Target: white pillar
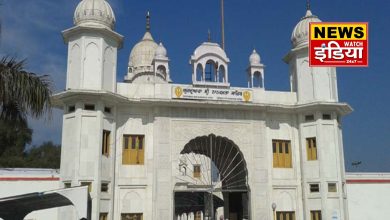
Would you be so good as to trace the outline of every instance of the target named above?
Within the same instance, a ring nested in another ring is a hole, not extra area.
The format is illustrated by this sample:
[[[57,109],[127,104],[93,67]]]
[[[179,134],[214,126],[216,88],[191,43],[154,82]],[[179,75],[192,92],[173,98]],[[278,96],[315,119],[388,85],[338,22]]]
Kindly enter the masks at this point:
[[[264,76],[262,72],[261,74],[262,80],[261,78],[262,82],[262,87],[264,90],[264,84],[265,86],[264,81]]]
[[[197,67],[196,69],[195,64],[193,64],[193,68],[192,81],[195,82],[197,81],[197,77],[196,79],[197,75]]]

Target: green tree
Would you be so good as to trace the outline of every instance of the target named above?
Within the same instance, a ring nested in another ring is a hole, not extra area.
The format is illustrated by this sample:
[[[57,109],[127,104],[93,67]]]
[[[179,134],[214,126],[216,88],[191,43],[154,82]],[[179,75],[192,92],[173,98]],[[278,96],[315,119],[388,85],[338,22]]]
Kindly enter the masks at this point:
[[[9,168],[51,168],[56,169],[60,168],[61,149],[60,145],[56,145],[49,141],[50,142],[45,142],[39,146],[34,146],[28,150],[24,152],[24,147],[19,147],[22,145],[15,145],[18,147],[9,148],[3,154],[0,158],[0,167]],[[17,137],[22,144],[25,140],[21,138],[23,135]]]
[[[28,128],[27,118],[29,116],[33,118],[38,118],[42,116],[46,113],[50,113],[51,105],[52,83],[47,75],[40,76],[34,73],[25,70],[25,61],[18,61],[14,58],[5,57],[0,59],[0,166],[23,167],[24,161],[23,161],[25,146],[31,142],[32,130]]]
[[[25,167],[40,168],[53,168],[57,169],[61,167],[60,166],[61,150],[60,145],[56,145],[49,141],[44,143],[38,147],[34,147],[29,150],[30,151],[26,152]]]
[[[31,131],[28,127],[27,121],[27,117],[38,118],[46,113],[50,113],[51,105],[52,83],[48,76],[46,75],[39,76],[34,73],[25,70],[25,61],[18,61],[14,58],[5,57],[0,59],[0,144],[0,157],[5,153],[9,156],[19,156],[23,153],[25,145],[31,142]]]
[[[28,128],[26,123],[20,122],[15,123],[10,121],[4,121],[0,120],[0,167],[25,167],[25,162],[23,158],[24,156],[25,145],[31,143],[32,135],[32,130]]]

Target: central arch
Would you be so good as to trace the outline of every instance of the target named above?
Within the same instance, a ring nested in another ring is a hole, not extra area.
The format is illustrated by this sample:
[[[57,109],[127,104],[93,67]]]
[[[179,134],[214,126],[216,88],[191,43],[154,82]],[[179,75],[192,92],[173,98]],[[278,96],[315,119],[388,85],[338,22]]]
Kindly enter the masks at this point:
[[[249,197],[248,174],[246,162],[242,153],[237,145],[231,140],[227,138],[211,134],[207,136],[200,136],[193,139],[188,142],[180,153],[174,196],[175,198],[175,212],[177,219],[184,220],[190,219],[198,220],[205,219],[214,220],[227,219],[231,220],[240,219],[249,219]]]

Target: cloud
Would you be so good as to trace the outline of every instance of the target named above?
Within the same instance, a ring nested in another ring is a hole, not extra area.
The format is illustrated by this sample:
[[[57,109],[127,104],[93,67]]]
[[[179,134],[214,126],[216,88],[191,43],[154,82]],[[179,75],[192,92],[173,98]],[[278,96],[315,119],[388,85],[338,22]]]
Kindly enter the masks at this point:
[[[27,59],[27,69],[32,72],[49,75],[54,83],[56,91],[61,91],[65,88],[66,71],[67,47],[63,43],[61,35],[61,31],[72,26],[73,12],[79,0],[58,0],[54,1],[40,0],[17,0],[3,0],[1,17],[2,23],[2,35],[0,49],[0,56],[15,56],[20,59]],[[37,145],[45,141],[51,140],[55,143],[60,143],[61,139],[62,121],[62,112],[59,110],[53,110],[52,119],[47,121],[47,116],[39,120],[29,119],[29,126],[34,130],[33,135],[33,145]]]
[[[66,76],[66,56],[62,56],[57,54],[52,54],[52,55],[45,58],[46,62],[41,64],[41,69],[40,73],[45,74],[50,76],[53,81],[55,88],[55,92],[59,92],[63,90],[65,86]]]
[[[53,79],[63,79],[66,67],[66,46],[64,45],[60,34],[61,30],[66,28],[71,25],[72,15],[69,5],[69,1],[61,0],[54,1],[40,0],[20,0],[16,1],[8,0],[4,1],[2,50],[2,55],[7,54],[12,56],[16,56],[20,59],[27,59],[29,70],[39,73],[51,74]],[[56,86],[61,90],[64,86],[63,80],[55,80]]]
[[[61,31],[73,26],[73,14],[76,7],[80,0],[58,0],[54,1],[42,0],[0,0],[3,3],[0,14],[2,22],[2,35],[0,47],[0,56],[15,56],[20,59],[27,59],[27,69],[32,72],[49,75],[53,81],[56,92],[62,91],[65,87],[66,76],[67,48],[62,39]],[[47,117],[38,120],[29,118],[29,125],[33,130],[33,138],[32,145],[38,145],[45,141],[51,140],[55,143],[61,143],[62,117],[62,110],[53,110],[52,119],[47,121]],[[124,4],[123,0],[109,0],[110,4],[118,15],[125,12],[122,8]]]

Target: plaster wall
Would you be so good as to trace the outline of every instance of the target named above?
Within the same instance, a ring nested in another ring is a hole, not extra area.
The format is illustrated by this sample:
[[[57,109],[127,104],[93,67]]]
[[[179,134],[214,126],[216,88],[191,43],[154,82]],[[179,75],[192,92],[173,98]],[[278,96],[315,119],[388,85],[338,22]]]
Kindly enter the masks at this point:
[[[59,175],[59,170],[43,169],[0,169],[0,198],[8,197],[13,196],[30,193],[40,192],[59,189],[60,188]],[[25,220],[38,220],[57,219],[58,212],[58,208],[53,208],[51,209],[41,210],[32,212],[25,217]]]
[[[390,215],[389,203],[390,203],[390,173],[347,173],[347,183],[346,187],[348,198],[348,208],[350,219],[357,220],[372,220],[387,219]]]

